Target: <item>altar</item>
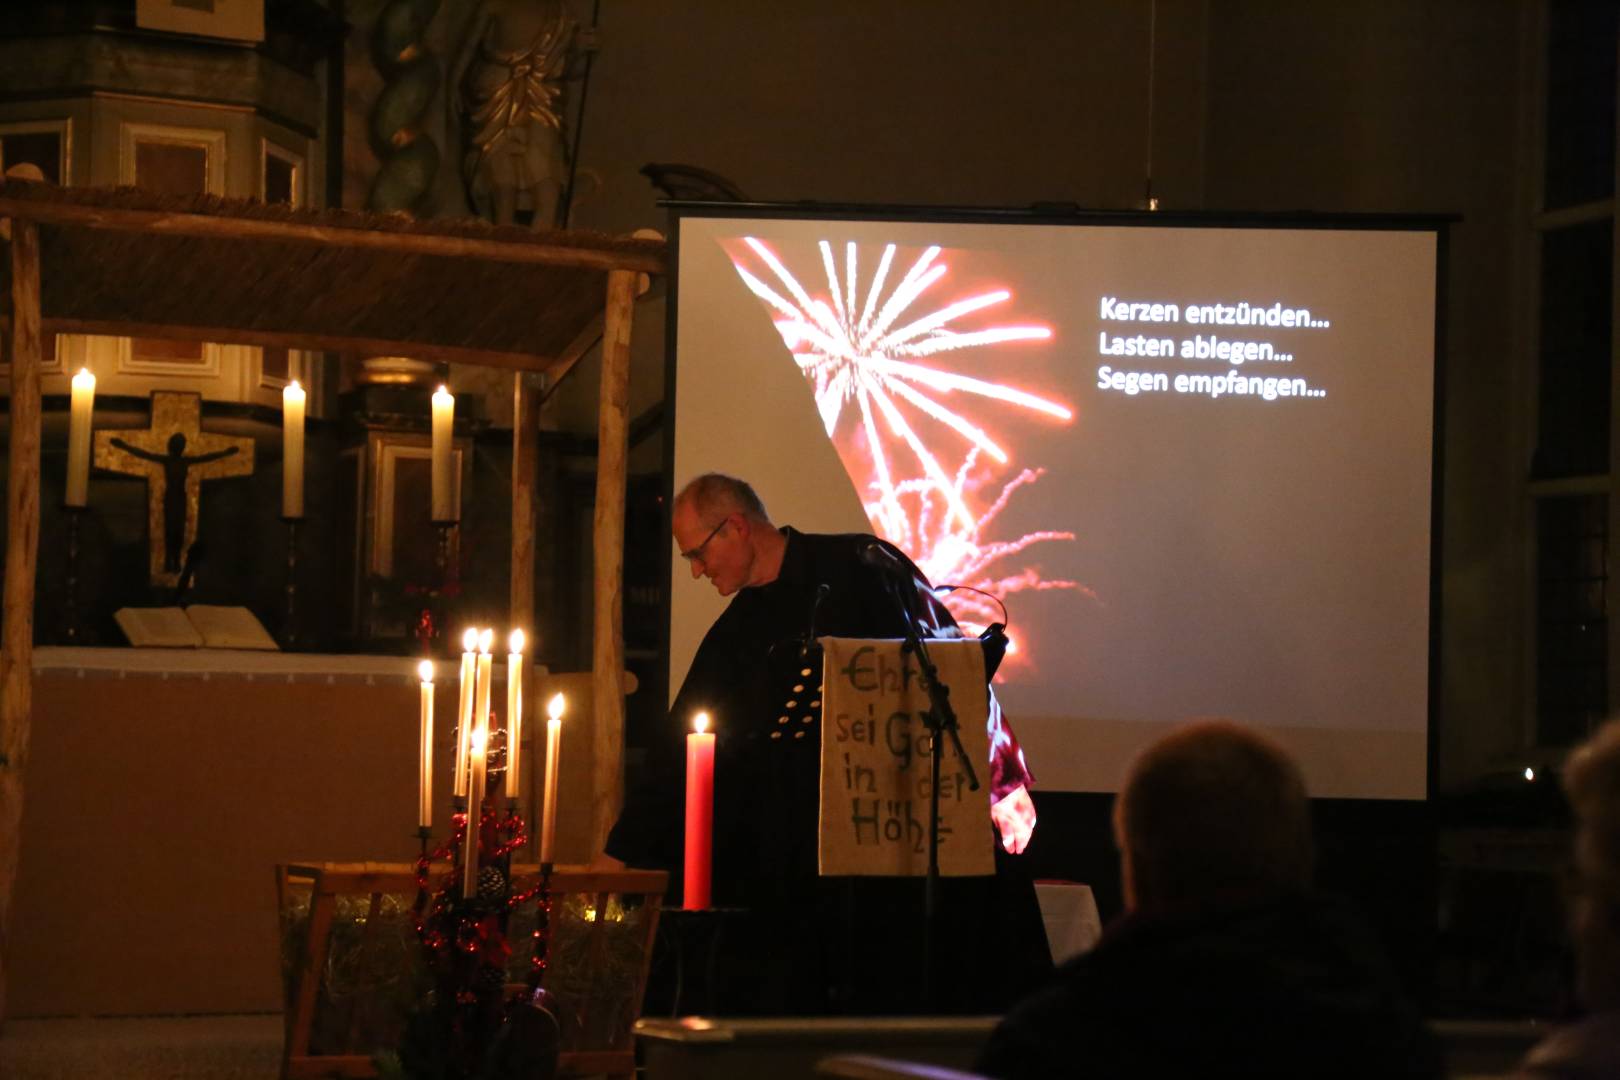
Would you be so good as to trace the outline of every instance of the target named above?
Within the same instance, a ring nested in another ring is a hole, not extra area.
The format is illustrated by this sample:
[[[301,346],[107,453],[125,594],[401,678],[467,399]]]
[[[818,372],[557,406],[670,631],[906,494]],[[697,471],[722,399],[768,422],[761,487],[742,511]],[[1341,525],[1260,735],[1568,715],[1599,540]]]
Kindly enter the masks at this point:
[[[410,861],[417,855],[418,693],[416,659],[217,650],[43,648],[34,650],[34,715],[29,790],[14,911],[9,1014],[13,1016],[233,1013],[282,1010],[275,866],[292,862]],[[537,668],[530,674],[535,698],[564,693],[569,709],[562,731],[558,800],[564,807],[590,807],[593,762],[592,673],[553,673]],[[593,856],[589,813],[560,813],[556,839],[559,864],[583,864]],[[435,698],[435,780],[445,792],[453,759],[456,695]],[[446,683],[453,686],[451,664],[440,663]]]

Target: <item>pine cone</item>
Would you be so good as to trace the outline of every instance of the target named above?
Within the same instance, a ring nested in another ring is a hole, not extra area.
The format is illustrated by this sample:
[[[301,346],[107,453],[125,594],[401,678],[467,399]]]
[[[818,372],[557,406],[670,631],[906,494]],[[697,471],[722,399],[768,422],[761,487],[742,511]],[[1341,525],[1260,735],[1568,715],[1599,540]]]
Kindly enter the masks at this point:
[[[492,866],[486,866],[480,870],[478,885],[478,895],[480,899],[491,902],[501,899],[505,893],[506,881],[505,877],[499,868]]]

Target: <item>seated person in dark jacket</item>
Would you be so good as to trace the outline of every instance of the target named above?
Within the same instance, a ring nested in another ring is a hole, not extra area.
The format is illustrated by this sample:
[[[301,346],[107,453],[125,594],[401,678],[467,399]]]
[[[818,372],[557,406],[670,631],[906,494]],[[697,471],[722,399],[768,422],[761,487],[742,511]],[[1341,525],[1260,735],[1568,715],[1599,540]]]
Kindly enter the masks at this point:
[[[1144,752],[1133,765],[1115,807],[1115,833],[1122,855],[1126,913],[1108,928],[1095,949],[1061,967],[1049,985],[1014,1008],[992,1034],[976,1068],[987,1075],[1004,1078],[1197,1076],[1292,1077],[1437,1077],[1443,1074],[1438,1051],[1371,935],[1349,909],[1309,892],[1312,858],[1308,805],[1300,773],[1280,748],[1234,723],[1202,722],[1179,729]]]
[[[1571,899],[1570,928],[1576,954],[1577,996],[1590,1013],[1585,1018],[1553,1033],[1530,1051],[1516,1074],[1524,1080],[1576,1080],[1620,1076],[1620,721],[1610,721],[1569,757],[1562,781],[1576,820],[1574,860],[1575,886]]]

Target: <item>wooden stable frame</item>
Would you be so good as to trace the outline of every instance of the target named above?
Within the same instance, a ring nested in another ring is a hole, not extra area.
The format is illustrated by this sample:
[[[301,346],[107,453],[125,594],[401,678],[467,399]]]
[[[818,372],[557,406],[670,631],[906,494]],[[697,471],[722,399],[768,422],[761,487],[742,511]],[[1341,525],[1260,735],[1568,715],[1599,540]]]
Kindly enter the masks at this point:
[[[358,1053],[311,1055],[309,1051],[322,974],[326,967],[337,900],[341,896],[371,896],[370,915],[375,918],[385,895],[411,895],[417,890],[414,868],[409,864],[350,864],[322,863],[307,865],[283,865],[276,868],[279,911],[288,911],[294,881],[311,882],[309,927],[287,1015],[281,1074],[283,1080],[316,1080],[320,1078],[369,1078],[379,1075],[371,1055]],[[600,953],[604,939],[603,921],[610,896],[640,896],[648,908],[643,964],[634,990],[637,1002],[644,993],[662,898],[669,876],[661,871],[631,871],[601,872],[563,868],[552,874],[552,894],[557,898],[576,893],[594,896],[593,947]],[[559,1077],[601,1075],[628,1080],[635,1074],[634,1044],[627,1030],[624,1046],[586,1051],[565,1051],[559,1059]],[[538,866],[513,865],[513,879],[536,876]],[[434,876],[442,879],[446,871],[440,869]]]
[[[39,525],[41,334],[63,332],[143,336],[412,356],[513,369],[519,430],[514,433],[512,620],[532,634],[535,439],[536,391],[526,372],[564,376],[598,338],[603,341],[595,521],[596,627],[593,639],[594,707],[593,841],[599,848],[622,800],[623,695],[622,568],[627,467],[629,343],[638,276],[665,272],[667,252],[663,241],[566,232],[540,233],[462,221],[413,221],[398,216],[304,210],[200,197],[176,200],[127,189],[58,188],[19,180],[0,180],[0,236],[9,257],[0,261],[10,331],[0,336],[11,370],[4,606],[0,619],[0,927],[7,925],[16,876],[31,718],[34,593]],[[507,286],[481,315],[443,301],[451,286],[495,278]],[[125,272],[157,254],[176,272],[169,280]],[[327,286],[314,304],[306,296],[312,273],[299,264],[319,264],[315,280]],[[6,954],[0,951],[0,1019],[5,1015]],[[370,282],[370,290],[345,291],[357,280]]]

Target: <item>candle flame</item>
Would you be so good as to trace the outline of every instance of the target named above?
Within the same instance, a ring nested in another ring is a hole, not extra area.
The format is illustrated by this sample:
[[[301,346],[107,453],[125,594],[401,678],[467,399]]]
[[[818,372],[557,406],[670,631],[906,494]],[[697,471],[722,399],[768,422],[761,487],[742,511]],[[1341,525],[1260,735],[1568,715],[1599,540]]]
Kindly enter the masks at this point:
[[[465,631],[462,639],[463,649],[464,652],[472,652],[477,648],[478,638],[478,631],[474,628],[470,628]]]
[[[433,396],[436,403],[443,401],[453,401],[454,397],[449,391],[446,385],[441,384],[438,388]]]
[[[431,684],[433,680],[434,670],[434,666],[432,662],[428,660],[422,660],[418,667],[419,679],[424,683]]]
[[[710,723],[710,718],[707,712],[698,712],[695,717],[693,724],[695,732],[699,734],[706,733]]]
[[[565,702],[564,695],[559,692],[552,697],[548,704],[548,715],[553,720],[559,720],[563,714],[565,706]]]
[[[492,628],[486,628],[479,634],[478,641],[478,648],[480,653],[486,654],[490,652],[493,644],[493,636],[494,632]]]
[[[514,629],[511,633],[509,639],[509,653],[516,654],[522,653],[526,642],[526,638],[523,629]]]
[[[79,389],[94,388],[96,381],[95,375],[86,368],[82,368],[73,376],[72,383],[73,387]]]

